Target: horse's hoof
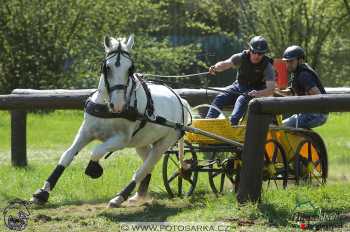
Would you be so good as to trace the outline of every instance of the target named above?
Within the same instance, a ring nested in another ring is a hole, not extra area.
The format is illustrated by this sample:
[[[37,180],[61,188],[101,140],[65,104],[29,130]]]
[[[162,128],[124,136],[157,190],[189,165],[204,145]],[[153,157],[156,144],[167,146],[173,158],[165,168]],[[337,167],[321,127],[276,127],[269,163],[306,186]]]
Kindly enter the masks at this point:
[[[103,173],[103,169],[99,163],[95,161],[91,161],[90,159],[90,161],[87,167],[86,166],[85,174],[89,176],[94,179],[99,178]]]
[[[50,193],[42,189],[38,189],[33,195],[33,196],[30,201],[31,202],[38,205],[42,205],[48,202],[49,194]]]
[[[141,196],[141,195],[137,193],[136,192],[133,196],[128,199],[128,203],[132,203],[130,204],[141,202],[144,200],[145,200],[146,196]]]
[[[107,208],[117,208],[126,200],[120,195],[118,195],[118,196],[109,201],[108,206],[107,204]]]

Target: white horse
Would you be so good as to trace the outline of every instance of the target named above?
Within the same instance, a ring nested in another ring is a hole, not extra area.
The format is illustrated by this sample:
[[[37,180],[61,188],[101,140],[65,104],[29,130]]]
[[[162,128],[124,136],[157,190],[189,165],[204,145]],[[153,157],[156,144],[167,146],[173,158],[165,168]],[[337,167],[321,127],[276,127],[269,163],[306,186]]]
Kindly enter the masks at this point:
[[[132,34],[126,42],[126,38],[119,38],[105,37],[104,42],[106,57],[103,61],[101,75],[98,87],[98,91],[94,93],[88,102],[85,111],[84,120],[71,146],[62,155],[58,164],[44,184],[42,188],[37,190],[33,195],[32,201],[39,204],[46,203],[52,190],[65,169],[69,166],[75,155],[86,145],[93,140],[97,139],[103,142],[95,147],[92,151],[90,161],[85,171],[86,174],[93,178],[97,178],[102,175],[103,170],[99,163],[100,159],[108,153],[128,147],[134,147],[143,161],[142,165],[134,174],[131,181],[124,190],[118,193],[116,197],[110,200],[108,207],[117,207],[128,198],[134,189],[139,184],[138,190],[130,200],[137,201],[146,195],[153,168],[164,152],[182,137],[182,131],[150,122],[146,119],[161,117],[180,124],[187,125],[190,120],[189,106],[187,102],[179,97],[169,88],[165,86],[145,83],[133,73],[133,61],[130,54],[135,39]]]

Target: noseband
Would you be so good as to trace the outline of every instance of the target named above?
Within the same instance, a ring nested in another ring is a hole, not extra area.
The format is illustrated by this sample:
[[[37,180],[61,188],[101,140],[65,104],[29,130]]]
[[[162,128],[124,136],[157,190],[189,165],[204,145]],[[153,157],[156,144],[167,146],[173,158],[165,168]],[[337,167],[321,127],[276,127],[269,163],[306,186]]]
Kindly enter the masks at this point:
[[[126,95],[126,90],[129,84],[130,79],[129,77],[133,75],[135,70],[134,63],[130,56],[130,53],[127,52],[122,50],[120,42],[119,43],[117,50],[107,53],[106,58],[102,60],[101,69],[101,74],[103,75],[105,86],[107,91],[108,99],[108,106],[112,106],[110,94],[114,91],[117,90],[123,90],[125,91],[124,95]],[[115,56],[117,56],[116,63],[115,61],[115,66],[118,67],[120,66],[120,57],[121,55],[128,59],[132,62],[132,64],[128,71],[128,79],[127,83],[125,85],[121,84],[113,85],[115,86],[110,86],[107,76],[108,74],[107,65],[107,61]]]

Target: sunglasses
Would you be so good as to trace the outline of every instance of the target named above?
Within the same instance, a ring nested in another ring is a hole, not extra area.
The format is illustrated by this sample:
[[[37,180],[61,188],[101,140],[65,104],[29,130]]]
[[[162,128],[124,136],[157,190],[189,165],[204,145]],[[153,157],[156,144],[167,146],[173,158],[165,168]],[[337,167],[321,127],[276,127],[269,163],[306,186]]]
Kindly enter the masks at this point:
[[[251,51],[252,53],[260,56],[264,55],[264,53],[253,51]]]

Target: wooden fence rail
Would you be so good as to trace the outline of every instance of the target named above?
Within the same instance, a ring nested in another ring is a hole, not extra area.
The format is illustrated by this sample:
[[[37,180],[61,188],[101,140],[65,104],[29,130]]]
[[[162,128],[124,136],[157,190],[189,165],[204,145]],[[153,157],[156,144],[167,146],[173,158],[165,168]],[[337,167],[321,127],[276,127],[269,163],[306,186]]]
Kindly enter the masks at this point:
[[[13,165],[18,166],[27,166],[26,145],[26,115],[28,110],[43,109],[83,109],[85,101],[96,89],[72,90],[61,89],[51,90],[16,89],[9,95],[0,95],[0,110],[11,110],[11,160]],[[182,97],[186,99],[192,107],[204,103],[210,103],[218,93],[217,91],[201,89],[176,89],[175,91]],[[328,93],[339,94],[350,93],[350,88],[326,88]]]

